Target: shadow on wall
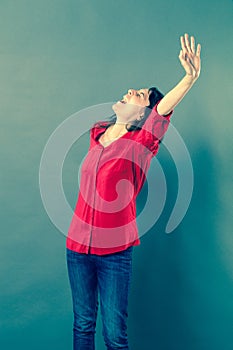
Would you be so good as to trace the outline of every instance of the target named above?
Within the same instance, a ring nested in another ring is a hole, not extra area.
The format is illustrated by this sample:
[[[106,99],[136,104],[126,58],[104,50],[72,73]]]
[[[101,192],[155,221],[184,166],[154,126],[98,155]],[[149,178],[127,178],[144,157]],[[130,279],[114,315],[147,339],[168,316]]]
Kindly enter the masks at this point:
[[[160,349],[167,350],[204,350],[208,349],[219,350],[224,343],[224,350],[230,350],[232,342],[230,327],[231,314],[229,306],[231,302],[232,285],[221,260],[217,245],[218,239],[217,225],[219,205],[217,182],[218,175],[212,151],[202,138],[202,141],[192,158],[194,173],[194,185],[193,196],[188,211],[181,224],[171,234],[165,234],[165,228],[176,198],[177,186],[172,171],[167,171],[166,176],[168,187],[166,207],[161,218],[149,232],[141,238],[141,245],[134,248],[133,265],[133,277],[129,305],[129,321],[128,326],[129,340],[133,350],[142,350]],[[143,199],[143,193],[138,204],[139,208]],[[144,184],[143,192],[146,188]]]

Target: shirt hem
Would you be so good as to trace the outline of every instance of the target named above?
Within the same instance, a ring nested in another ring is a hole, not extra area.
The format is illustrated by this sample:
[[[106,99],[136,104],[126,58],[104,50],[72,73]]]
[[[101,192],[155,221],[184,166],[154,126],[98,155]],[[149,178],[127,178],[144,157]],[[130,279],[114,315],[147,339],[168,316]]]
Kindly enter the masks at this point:
[[[132,246],[137,246],[141,244],[140,239],[136,239],[135,241],[125,245],[117,247],[109,248],[99,248],[87,246],[74,241],[68,237],[67,236],[66,244],[66,248],[73,251],[80,253],[89,254],[101,255],[105,255],[114,253],[122,251]]]

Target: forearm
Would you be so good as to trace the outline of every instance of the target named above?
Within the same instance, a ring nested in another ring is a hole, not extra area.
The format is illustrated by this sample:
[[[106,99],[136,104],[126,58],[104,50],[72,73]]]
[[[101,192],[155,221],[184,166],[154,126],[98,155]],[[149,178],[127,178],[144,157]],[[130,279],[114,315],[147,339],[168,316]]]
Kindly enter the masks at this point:
[[[157,110],[160,115],[164,115],[168,114],[171,110],[173,110],[184,97],[191,88],[197,79],[194,78],[190,75],[186,74],[177,85],[166,94],[162,99],[158,105]]]

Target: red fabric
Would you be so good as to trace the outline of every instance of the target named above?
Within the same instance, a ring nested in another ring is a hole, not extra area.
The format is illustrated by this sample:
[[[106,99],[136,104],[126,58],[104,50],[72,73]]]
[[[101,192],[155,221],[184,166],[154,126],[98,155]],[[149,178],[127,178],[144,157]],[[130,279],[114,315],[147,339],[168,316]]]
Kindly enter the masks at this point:
[[[157,109],[158,102],[143,125],[141,130],[128,132],[105,147],[98,141],[99,137],[105,132],[105,128],[98,127],[97,123],[91,128],[90,137],[90,146],[81,168],[81,176],[78,197],[74,212],[68,232],[66,243],[67,248],[81,253],[102,255],[116,252],[124,250],[131,246],[140,245],[136,220],[136,198],[142,187],[145,181],[151,160],[157,153],[159,148],[159,141],[164,135],[167,130],[173,110],[167,116],[162,116],[158,114]],[[109,123],[105,121],[100,124]]]

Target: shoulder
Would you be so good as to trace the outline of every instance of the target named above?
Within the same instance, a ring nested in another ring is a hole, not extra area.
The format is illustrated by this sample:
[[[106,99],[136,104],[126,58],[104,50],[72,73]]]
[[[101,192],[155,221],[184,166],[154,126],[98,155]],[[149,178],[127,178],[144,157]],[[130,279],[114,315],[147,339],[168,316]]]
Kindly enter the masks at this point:
[[[110,124],[109,123],[108,121],[99,121],[95,122],[92,126],[91,129],[97,129],[106,127]]]

